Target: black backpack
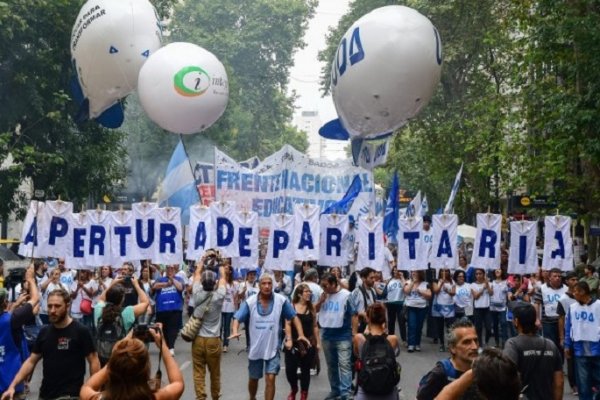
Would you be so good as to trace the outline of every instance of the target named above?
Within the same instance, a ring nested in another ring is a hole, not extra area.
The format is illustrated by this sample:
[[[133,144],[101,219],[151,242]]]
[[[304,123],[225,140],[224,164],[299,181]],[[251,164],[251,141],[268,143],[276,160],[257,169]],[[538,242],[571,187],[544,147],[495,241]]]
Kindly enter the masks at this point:
[[[110,358],[115,343],[125,337],[127,333],[124,327],[121,315],[118,315],[115,320],[110,323],[104,323],[100,317],[98,322],[97,335],[97,350],[101,365],[105,365]]]
[[[395,352],[385,335],[365,335],[366,339],[361,351],[360,357],[361,365],[357,375],[358,385],[362,388],[365,393],[376,395],[385,395],[391,393],[396,387],[400,380],[400,367],[396,359]]]

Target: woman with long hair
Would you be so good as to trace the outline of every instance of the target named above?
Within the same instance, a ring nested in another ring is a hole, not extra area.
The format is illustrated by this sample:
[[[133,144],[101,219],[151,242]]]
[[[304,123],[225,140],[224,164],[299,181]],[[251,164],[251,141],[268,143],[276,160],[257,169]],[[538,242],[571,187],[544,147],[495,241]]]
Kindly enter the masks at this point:
[[[491,335],[490,297],[493,295],[493,289],[488,280],[484,269],[480,268],[476,268],[475,273],[475,281],[471,285],[471,289],[474,301],[474,322],[476,329],[480,347],[486,347]],[[483,335],[483,330],[485,327],[485,338]]]
[[[108,364],[90,378],[82,387],[80,393],[80,398],[86,400],[146,400],[150,399],[161,400],[179,399],[183,393],[184,389],[183,377],[174,359],[170,354],[166,342],[162,340],[160,334],[151,328],[149,331],[158,347],[164,362],[169,382],[164,388],[156,387],[151,387],[151,368],[149,354],[145,344],[140,340],[129,336],[115,344],[113,351]]]
[[[406,344],[407,337],[406,328],[406,318],[404,312],[403,313],[405,296],[403,289],[406,282],[403,272],[397,269],[397,267],[392,267],[392,278],[387,283],[385,290],[385,302],[388,314],[388,332],[393,335],[395,332],[396,321],[397,321],[402,341]]]
[[[508,286],[506,273],[501,269],[499,268],[494,271],[494,279],[491,283],[493,293],[490,299],[490,313],[492,324],[492,329],[494,333],[495,347],[499,347],[503,348],[505,343],[508,338],[506,317]]]
[[[406,282],[403,290],[406,296],[405,301],[405,305],[407,309],[407,325],[408,347],[408,352],[421,351],[420,345],[421,343],[422,330],[425,319],[427,315],[427,304],[432,295],[425,278],[425,272],[422,270],[411,272],[411,280]]]
[[[293,293],[292,304],[302,325],[304,335],[308,338],[312,345],[311,347],[299,349],[298,341],[298,333],[293,325],[290,321],[286,321],[285,331],[288,338],[291,334],[293,344],[291,348],[286,348],[285,357],[286,376],[292,390],[286,399],[290,400],[295,400],[298,389],[298,377],[297,370],[300,366],[300,400],[307,400],[310,381],[310,370],[313,363],[316,352],[320,349],[320,341],[319,330],[317,324],[316,312],[311,301],[312,292],[309,286],[301,282]]]
[[[462,269],[458,269],[454,272],[455,292],[454,300],[455,308],[455,318],[460,319],[466,317],[472,320],[473,312],[473,293],[472,295],[470,284],[466,282],[466,274]]]
[[[149,300],[149,304],[146,310],[145,317],[145,321],[149,322],[152,320],[154,312],[154,305],[155,303],[151,293],[152,291],[152,286],[154,282],[152,278],[152,274],[150,265],[148,263],[144,263],[140,271],[139,278],[139,284],[146,294]]]
[[[363,347],[368,338],[372,336],[384,336],[394,350],[396,355],[399,353],[399,343],[398,338],[394,335],[387,335],[386,330],[386,315],[387,311],[385,306],[381,303],[373,303],[366,309],[367,321],[367,327],[364,334],[358,334],[353,337],[353,352],[357,359],[361,359],[361,355]],[[359,382],[357,391],[354,397],[355,400],[398,400],[399,396],[398,389],[393,389],[388,395],[374,395],[365,393]]]
[[[445,327],[449,328],[455,319],[455,306],[453,297],[456,295],[456,288],[449,269],[439,269],[438,281],[433,283],[432,288],[434,295],[432,310],[432,315],[436,321],[435,325],[437,330],[437,336],[440,346],[439,350],[442,352],[446,351],[444,339],[445,335]]]
[[[226,294],[223,303],[221,313],[222,311],[222,330],[223,350],[224,354],[228,351],[229,339],[228,339],[231,333],[231,322],[234,313],[237,309],[238,304],[237,299],[237,294],[239,287],[239,283],[234,280],[234,271],[232,266],[226,261],[223,266],[224,266],[226,285]]]

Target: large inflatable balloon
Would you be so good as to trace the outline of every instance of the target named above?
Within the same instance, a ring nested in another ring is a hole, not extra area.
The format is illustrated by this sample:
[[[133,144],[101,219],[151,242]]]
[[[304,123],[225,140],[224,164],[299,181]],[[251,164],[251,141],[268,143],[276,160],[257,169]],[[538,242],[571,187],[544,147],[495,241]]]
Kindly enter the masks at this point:
[[[319,130],[322,136],[332,139],[361,139],[378,137],[387,134],[404,125],[424,108],[432,96],[440,79],[442,60],[441,41],[437,30],[427,18],[413,9],[403,6],[387,6],[376,9],[357,20],[347,31],[341,41],[332,64],[331,79],[332,96],[339,118],[326,124]]]
[[[74,99],[79,102],[80,110],[77,120],[81,121],[87,118],[96,119],[103,125],[112,128],[120,126],[123,121],[123,110],[119,100],[125,97],[136,88],[139,71],[144,63],[161,45],[161,26],[155,9],[148,0],[88,0],[81,8],[71,34],[71,50],[73,66],[78,76],[73,82]]]
[[[169,44],[159,50],[145,63],[140,72],[138,82],[138,92],[142,106],[150,118],[165,130],[180,134],[190,134],[200,132],[210,127],[224,112],[228,102],[228,78],[223,64],[210,52],[194,44],[178,42]]]

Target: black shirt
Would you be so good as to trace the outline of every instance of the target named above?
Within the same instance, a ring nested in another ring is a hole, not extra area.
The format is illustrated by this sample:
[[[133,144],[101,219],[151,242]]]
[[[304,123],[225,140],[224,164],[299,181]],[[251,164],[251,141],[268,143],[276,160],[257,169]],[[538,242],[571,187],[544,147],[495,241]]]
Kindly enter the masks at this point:
[[[21,349],[21,344],[23,328],[24,325],[30,325],[33,319],[33,324],[35,321],[33,312],[33,308],[31,304],[27,302],[11,311],[11,331],[14,342],[17,347]]]
[[[83,384],[86,370],[86,357],[95,351],[93,341],[89,329],[83,325],[74,320],[67,327],[60,329],[56,328],[52,325],[47,325],[42,328],[31,352],[41,355],[43,359],[43,378],[40,390],[40,399],[56,398],[62,396],[79,396],[80,389]]]

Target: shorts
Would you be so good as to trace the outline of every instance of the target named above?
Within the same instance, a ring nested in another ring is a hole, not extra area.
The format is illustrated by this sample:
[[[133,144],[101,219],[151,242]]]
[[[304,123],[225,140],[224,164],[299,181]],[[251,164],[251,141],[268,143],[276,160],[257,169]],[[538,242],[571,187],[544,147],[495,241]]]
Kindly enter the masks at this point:
[[[268,360],[249,360],[248,370],[250,379],[260,379],[263,377],[263,373],[277,375],[280,369],[280,354],[278,351],[275,356]]]

